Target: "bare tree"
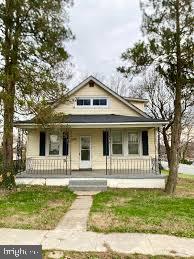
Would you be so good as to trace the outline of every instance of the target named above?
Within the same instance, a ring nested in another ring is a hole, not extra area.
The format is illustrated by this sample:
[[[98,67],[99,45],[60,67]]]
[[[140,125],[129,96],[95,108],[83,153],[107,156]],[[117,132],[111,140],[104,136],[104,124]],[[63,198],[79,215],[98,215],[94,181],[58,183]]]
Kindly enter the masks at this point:
[[[189,152],[189,148],[194,142],[194,112],[192,108],[191,109],[190,108],[184,117],[184,120],[182,132],[180,146],[180,157],[181,161],[185,161],[189,156],[194,157],[194,154],[188,154]]]
[[[167,120],[168,124],[162,127],[161,132],[163,137],[163,141],[165,146],[168,163],[170,162],[171,138],[171,127],[173,123],[174,117],[174,99],[173,90],[167,86],[164,80],[162,80],[158,73],[151,69],[146,73],[138,83],[137,90],[140,89],[144,94],[144,98],[148,99],[147,111],[153,118]],[[194,100],[191,98],[182,99],[182,119],[181,130],[182,140],[185,139],[185,141],[182,141],[182,146],[184,145],[186,149],[188,148],[186,143],[188,142],[188,146],[191,141],[190,136],[191,130],[194,126],[193,122],[194,112],[192,108],[193,102]],[[186,136],[187,134],[187,138],[182,136]]]

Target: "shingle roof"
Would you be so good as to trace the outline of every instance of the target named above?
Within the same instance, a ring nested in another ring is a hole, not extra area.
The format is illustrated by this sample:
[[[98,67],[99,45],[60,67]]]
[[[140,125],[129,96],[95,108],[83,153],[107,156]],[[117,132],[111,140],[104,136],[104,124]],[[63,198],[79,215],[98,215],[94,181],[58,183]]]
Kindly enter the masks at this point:
[[[148,122],[164,122],[166,121],[157,119],[142,117],[129,116],[110,114],[105,114],[103,115],[66,115],[52,122],[55,123],[59,122],[60,123],[79,123],[77,124],[84,123],[82,124],[89,123],[106,123],[104,124],[111,123],[120,123],[141,122],[139,123]],[[15,125],[22,124],[31,124],[36,122],[32,119],[32,120],[21,121],[17,121],[16,120]]]

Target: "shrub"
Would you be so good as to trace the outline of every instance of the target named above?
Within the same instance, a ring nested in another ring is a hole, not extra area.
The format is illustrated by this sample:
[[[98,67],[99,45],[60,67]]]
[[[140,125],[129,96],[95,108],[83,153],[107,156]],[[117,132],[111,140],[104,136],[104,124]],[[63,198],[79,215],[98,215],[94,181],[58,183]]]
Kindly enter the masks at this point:
[[[182,159],[181,158],[180,163],[190,165],[194,162],[184,159]]]

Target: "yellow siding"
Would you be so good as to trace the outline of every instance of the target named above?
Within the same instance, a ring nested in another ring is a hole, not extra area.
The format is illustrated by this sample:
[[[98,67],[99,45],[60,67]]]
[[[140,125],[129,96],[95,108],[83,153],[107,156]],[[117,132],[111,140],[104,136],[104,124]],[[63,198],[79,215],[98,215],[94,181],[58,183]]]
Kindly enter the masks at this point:
[[[156,152],[156,155],[158,150],[157,148],[156,133],[155,134],[156,129],[152,129],[154,128],[148,130],[149,148],[149,155],[153,157],[154,157]]]
[[[80,136],[91,136],[91,153],[92,169],[105,169],[106,163],[106,157],[103,156],[103,152],[102,133],[103,129],[72,129],[71,132],[70,143],[71,161],[72,169],[77,171],[80,167]],[[31,130],[28,135],[27,158],[31,157],[35,158],[39,156],[39,130]],[[154,129],[148,129],[149,145],[149,157],[155,157],[155,150],[157,152],[157,146],[155,147],[155,133]],[[128,156],[125,151],[125,156],[120,156],[120,158],[145,158],[148,156],[140,156],[142,155],[134,156]],[[62,156],[47,156],[43,157],[38,157],[42,159],[49,158],[62,158]],[[125,135],[131,128],[125,128],[127,129],[121,129]],[[125,148],[127,148],[127,138],[125,144]],[[48,142],[47,145],[47,150],[46,154],[48,154]],[[138,129],[140,133],[141,133],[141,129]]]
[[[138,108],[143,111],[145,111],[145,103],[144,102],[130,101],[130,103],[134,105]]]
[[[89,87],[89,85],[86,85],[79,90],[74,94],[71,96],[69,102],[65,103],[66,104],[61,104],[56,108],[56,112],[62,112],[68,114],[116,114],[132,116],[140,116],[139,114],[129,107],[116,98],[106,91],[100,87],[96,85],[93,86],[95,87]],[[109,106],[106,108],[94,108],[90,107],[84,108],[76,107],[75,104],[75,98],[78,97],[106,97],[108,98]]]

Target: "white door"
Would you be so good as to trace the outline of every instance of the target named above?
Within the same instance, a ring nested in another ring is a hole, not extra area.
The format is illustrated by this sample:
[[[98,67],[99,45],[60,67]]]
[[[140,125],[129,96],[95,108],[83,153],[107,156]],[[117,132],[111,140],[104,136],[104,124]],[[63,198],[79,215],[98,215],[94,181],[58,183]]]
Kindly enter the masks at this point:
[[[89,136],[81,136],[80,139],[80,169],[90,169],[91,167],[91,137]]]

